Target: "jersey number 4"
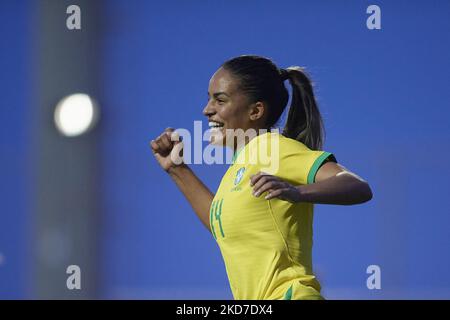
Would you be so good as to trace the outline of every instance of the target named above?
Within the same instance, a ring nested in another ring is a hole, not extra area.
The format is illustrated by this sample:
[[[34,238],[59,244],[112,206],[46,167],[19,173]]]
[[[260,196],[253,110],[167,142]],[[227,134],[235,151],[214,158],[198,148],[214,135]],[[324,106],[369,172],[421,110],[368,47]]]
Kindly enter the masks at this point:
[[[225,237],[222,225],[221,217],[222,211],[223,198],[212,202],[210,210],[210,223],[212,232],[215,239],[217,239],[217,238],[214,226],[214,220],[218,221],[219,226],[222,237]]]

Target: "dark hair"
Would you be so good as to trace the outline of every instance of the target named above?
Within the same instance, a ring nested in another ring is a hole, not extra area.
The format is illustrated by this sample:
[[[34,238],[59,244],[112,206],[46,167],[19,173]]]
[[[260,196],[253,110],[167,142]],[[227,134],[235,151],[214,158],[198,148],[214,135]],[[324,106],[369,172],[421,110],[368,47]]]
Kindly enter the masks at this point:
[[[284,84],[284,80],[289,80],[292,87],[292,99],[283,133],[284,136],[300,141],[313,150],[321,150],[325,133],[322,118],[313,91],[313,85],[309,77],[305,72],[304,68],[295,66],[284,69],[280,69],[269,59],[264,57],[253,55],[243,55],[231,59],[223,63],[222,67],[233,74],[239,81],[240,89],[248,95],[252,103],[259,101],[265,102],[268,107],[267,128],[272,128],[279,120],[289,100],[289,94]]]

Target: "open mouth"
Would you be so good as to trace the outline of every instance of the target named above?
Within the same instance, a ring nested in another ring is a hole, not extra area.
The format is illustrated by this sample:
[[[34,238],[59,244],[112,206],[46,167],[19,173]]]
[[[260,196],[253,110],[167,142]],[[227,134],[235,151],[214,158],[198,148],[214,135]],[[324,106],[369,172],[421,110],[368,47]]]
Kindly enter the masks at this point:
[[[224,124],[219,122],[214,121],[210,121],[209,120],[208,125],[210,129],[221,128],[225,125]]]

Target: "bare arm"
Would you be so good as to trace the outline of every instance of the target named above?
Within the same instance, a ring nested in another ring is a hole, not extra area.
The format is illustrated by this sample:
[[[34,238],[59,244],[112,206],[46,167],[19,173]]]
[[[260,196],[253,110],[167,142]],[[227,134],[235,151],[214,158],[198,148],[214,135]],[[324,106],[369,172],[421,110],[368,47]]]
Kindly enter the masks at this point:
[[[303,202],[327,204],[350,205],[363,203],[372,199],[372,192],[368,183],[356,174],[348,170],[341,165],[334,162],[327,162],[320,167],[316,175],[315,183],[311,184],[298,186],[299,192]]]
[[[209,211],[214,195],[202,182],[187,165],[179,165],[168,170],[169,174],[188,201],[198,217],[208,230],[210,230]]]
[[[327,162],[321,166],[316,175],[315,183],[306,185],[294,186],[286,182],[275,176],[259,173],[251,178],[252,184],[254,187],[254,195],[258,197],[265,192],[267,192],[266,199],[277,198],[294,203],[297,202],[304,202],[324,204],[350,205],[363,203],[369,201],[372,197],[372,192],[368,183],[358,176],[340,165],[333,162]]]
[[[176,141],[174,130],[172,128],[168,128],[162,134],[150,143],[154,156],[162,168],[169,174],[188,201],[199,218],[208,230],[210,230],[209,213],[210,207],[214,196],[211,192],[202,182],[188,166],[180,161],[173,161],[176,159],[180,160],[181,158],[177,156],[182,154],[182,142]]]

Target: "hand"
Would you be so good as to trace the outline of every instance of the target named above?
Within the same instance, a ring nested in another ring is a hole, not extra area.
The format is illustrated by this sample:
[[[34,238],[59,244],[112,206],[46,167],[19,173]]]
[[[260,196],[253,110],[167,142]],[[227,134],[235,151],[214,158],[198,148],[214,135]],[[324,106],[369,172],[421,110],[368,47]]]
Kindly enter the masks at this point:
[[[179,141],[179,135],[175,132],[173,128],[167,128],[163,133],[154,140],[151,140],[150,145],[153,153],[156,159],[163,169],[168,172],[173,168],[179,166],[183,164],[182,157],[182,153],[183,143]]]
[[[293,203],[300,202],[301,198],[300,190],[296,187],[284,181],[278,177],[262,172],[260,172],[250,177],[250,183],[253,188],[253,196],[258,197],[265,192],[268,192],[264,199],[269,200],[275,198]]]

